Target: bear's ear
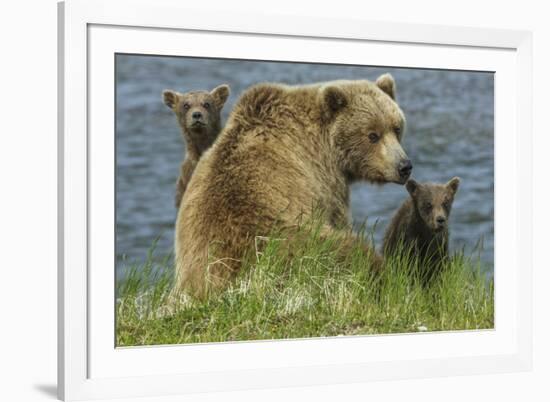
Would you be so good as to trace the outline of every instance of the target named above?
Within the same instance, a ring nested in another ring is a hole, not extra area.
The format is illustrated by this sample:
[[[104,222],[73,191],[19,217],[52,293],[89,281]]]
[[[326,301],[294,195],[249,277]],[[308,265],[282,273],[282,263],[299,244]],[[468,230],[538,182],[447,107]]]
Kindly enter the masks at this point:
[[[396,85],[394,79],[391,74],[387,73],[386,73],[382,75],[376,80],[376,85],[384,92],[388,95],[394,100],[396,99]]]
[[[329,86],[323,89],[323,100],[326,105],[332,114],[340,110],[346,106],[348,102],[347,97],[344,91],[340,88],[336,86]]]
[[[409,179],[406,183],[406,188],[412,198],[416,198],[415,197],[418,193],[419,188],[420,186],[418,182],[417,182],[413,179]]]
[[[162,94],[163,96],[163,100],[164,104],[173,110],[175,110],[175,108],[178,102],[179,97],[177,92],[172,90],[164,90]]]
[[[453,177],[446,185],[447,189],[449,189],[452,193],[454,195],[458,189],[460,181],[460,178],[458,177]]]
[[[218,107],[218,108],[222,108],[230,94],[230,89],[228,85],[224,84],[213,89],[210,93],[214,99],[215,102]]]

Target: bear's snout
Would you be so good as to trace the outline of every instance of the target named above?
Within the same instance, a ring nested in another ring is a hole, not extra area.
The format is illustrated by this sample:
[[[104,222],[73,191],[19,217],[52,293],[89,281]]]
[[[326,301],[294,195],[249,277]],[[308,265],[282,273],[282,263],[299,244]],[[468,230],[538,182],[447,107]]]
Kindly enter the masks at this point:
[[[405,159],[401,160],[398,166],[398,170],[400,178],[401,178],[404,184],[411,174],[413,168],[412,163],[410,159]]]
[[[438,215],[436,219],[436,230],[441,230],[445,228],[446,224],[446,217],[442,215]]]

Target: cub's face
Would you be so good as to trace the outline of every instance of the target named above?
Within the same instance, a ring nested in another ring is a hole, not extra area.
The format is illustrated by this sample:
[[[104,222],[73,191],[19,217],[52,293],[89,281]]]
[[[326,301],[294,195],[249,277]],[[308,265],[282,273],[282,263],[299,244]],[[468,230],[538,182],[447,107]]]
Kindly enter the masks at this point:
[[[219,127],[220,123],[220,113],[229,95],[229,87],[226,85],[221,85],[210,91],[197,91],[182,93],[166,89],[163,93],[163,101],[170,109],[174,111],[178,119],[180,125],[188,132],[199,131],[210,131]]]
[[[411,174],[412,165],[401,145],[405,129],[405,116],[395,101],[395,82],[389,74],[384,74],[374,83],[367,81],[344,81],[332,83],[321,89],[323,107],[323,115],[340,157],[341,168],[350,181],[365,180],[375,183],[384,183],[391,182],[404,184]]]
[[[445,184],[419,183],[412,179],[408,180],[406,187],[413,201],[415,207],[426,226],[435,232],[441,231],[447,227],[453,201],[460,182],[459,177],[455,177]]]

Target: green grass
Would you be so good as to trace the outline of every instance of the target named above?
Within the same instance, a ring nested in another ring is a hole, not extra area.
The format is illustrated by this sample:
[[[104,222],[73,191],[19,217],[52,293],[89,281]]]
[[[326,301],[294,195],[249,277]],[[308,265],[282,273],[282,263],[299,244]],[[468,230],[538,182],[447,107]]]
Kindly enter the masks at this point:
[[[155,262],[151,251],[145,264],[128,266],[124,279],[117,284],[116,338],[118,346],[172,344],[349,335],[403,333],[426,331],[488,329],[494,327],[494,292],[492,279],[488,280],[480,263],[461,254],[453,256],[442,274],[429,287],[423,286],[418,274],[418,261],[408,252],[403,251],[387,259],[382,274],[374,275],[367,269],[369,257],[358,246],[341,259],[336,252],[337,239],[320,239],[314,227],[304,227],[302,240],[294,242],[291,247],[278,236],[256,239],[262,245],[245,263],[240,275],[227,289],[204,300],[196,300],[184,295],[175,303],[170,296],[173,272],[169,257]]]

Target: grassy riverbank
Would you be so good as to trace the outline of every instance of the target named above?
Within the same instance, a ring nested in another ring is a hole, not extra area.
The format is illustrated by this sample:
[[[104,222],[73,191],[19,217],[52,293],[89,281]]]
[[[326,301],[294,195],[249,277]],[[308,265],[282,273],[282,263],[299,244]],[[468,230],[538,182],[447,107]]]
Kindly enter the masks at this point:
[[[449,330],[484,329],[494,327],[494,292],[492,279],[487,280],[479,263],[462,255],[454,255],[439,279],[428,288],[422,286],[415,274],[417,261],[410,257],[388,258],[383,273],[375,277],[366,269],[368,257],[357,247],[343,260],[334,253],[334,239],[320,240],[315,230],[310,230],[299,244],[292,244],[292,256],[289,255],[286,240],[277,238],[259,239],[265,246],[253,256],[239,277],[227,290],[204,301],[183,297],[179,303],[169,303],[169,294],[172,284],[173,270],[168,258],[161,262],[153,262],[152,255],[145,264],[128,266],[125,278],[117,286],[116,337],[118,346],[150,345],[271,339]]]

